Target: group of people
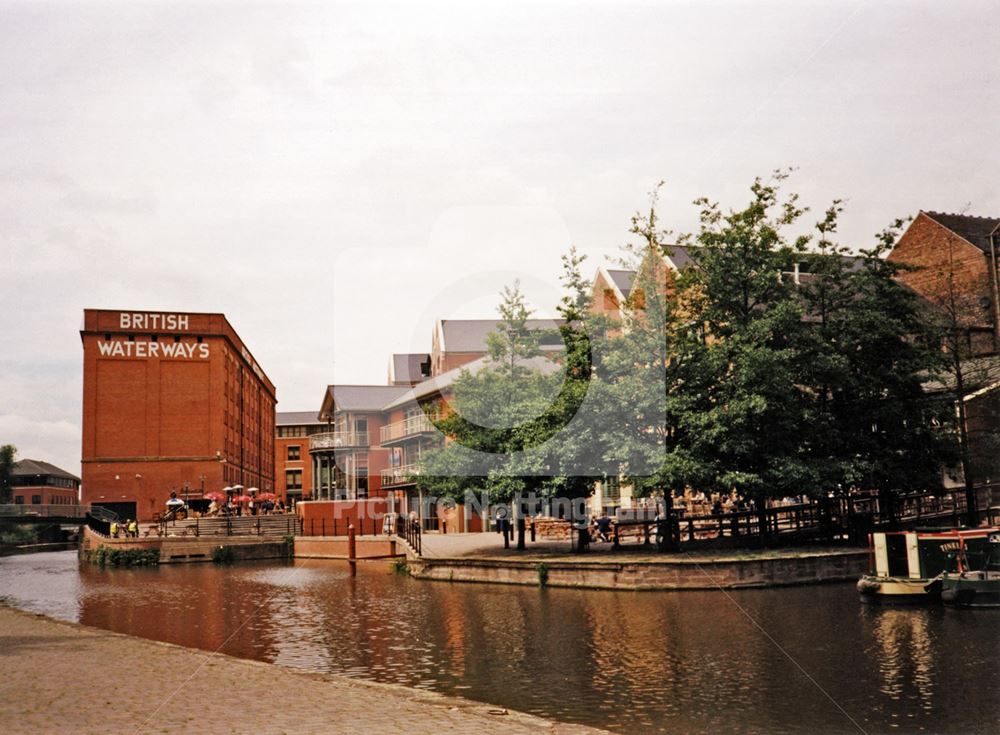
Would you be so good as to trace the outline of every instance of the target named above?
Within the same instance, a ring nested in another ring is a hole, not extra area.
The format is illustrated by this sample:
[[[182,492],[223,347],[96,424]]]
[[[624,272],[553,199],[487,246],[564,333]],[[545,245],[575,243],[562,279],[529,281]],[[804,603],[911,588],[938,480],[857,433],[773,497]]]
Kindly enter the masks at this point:
[[[216,516],[269,515],[278,515],[286,513],[287,509],[283,501],[279,499],[277,501],[269,499],[258,500],[252,499],[244,503],[236,502],[231,498],[221,504],[213,499],[208,508],[206,515],[210,517]]]
[[[109,534],[111,538],[139,538],[139,529],[138,522],[134,519],[128,519],[124,521],[113,521],[110,523]]]

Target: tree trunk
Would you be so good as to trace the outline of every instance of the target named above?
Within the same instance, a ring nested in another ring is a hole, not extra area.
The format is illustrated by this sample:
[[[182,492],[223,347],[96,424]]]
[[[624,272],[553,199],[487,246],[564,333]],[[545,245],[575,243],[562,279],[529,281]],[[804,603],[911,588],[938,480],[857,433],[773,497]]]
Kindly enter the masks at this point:
[[[976,493],[973,482],[972,471],[972,466],[968,443],[967,414],[963,395],[962,377],[958,376],[958,383],[959,397],[958,401],[960,453],[967,508],[967,525],[973,528],[978,526],[979,520],[978,511],[976,505]]]

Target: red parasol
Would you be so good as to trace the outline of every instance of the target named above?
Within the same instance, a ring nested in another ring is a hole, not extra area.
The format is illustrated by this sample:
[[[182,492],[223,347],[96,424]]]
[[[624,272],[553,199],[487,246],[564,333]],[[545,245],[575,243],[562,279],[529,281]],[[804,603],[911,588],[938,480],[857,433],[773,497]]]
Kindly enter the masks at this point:
[[[215,491],[205,493],[204,498],[211,500],[217,501],[223,501],[226,497],[224,493]]]
[[[263,500],[273,500],[277,498],[277,494],[269,492],[265,492],[258,495],[259,498]]]
[[[254,498],[248,495],[240,495],[233,498],[235,502],[245,503],[250,501]]]

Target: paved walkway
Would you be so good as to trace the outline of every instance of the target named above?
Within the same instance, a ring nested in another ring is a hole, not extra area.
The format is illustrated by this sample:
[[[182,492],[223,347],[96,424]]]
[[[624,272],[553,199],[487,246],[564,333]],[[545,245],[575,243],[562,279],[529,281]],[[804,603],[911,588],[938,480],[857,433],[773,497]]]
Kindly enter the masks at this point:
[[[304,673],[273,665],[244,660],[121,635],[0,607],[0,721],[4,733],[168,733],[172,732],[225,733],[335,733],[377,732],[381,735],[424,733],[444,734],[481,732],[570,734],[598,732],[583,727],[562,724],[466,700],[398,686],[376,684],[336,676]]]

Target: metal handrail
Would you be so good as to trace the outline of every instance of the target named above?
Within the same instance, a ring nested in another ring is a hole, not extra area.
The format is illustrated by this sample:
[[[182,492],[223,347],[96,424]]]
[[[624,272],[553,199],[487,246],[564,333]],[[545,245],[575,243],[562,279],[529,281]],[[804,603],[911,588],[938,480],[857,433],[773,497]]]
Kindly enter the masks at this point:
[[[74,518],[84,519],[88,510],[86,506],[78,504],[4,504],[0,504],[0,516],[24,516]]]
[[[380,442],[383,443],[410,436],[437,431],[432,418],[425,414],[418,414],[399,421],[388,424],[380,428]]]
[[[394,485],[409,482],[411,477],[420,474],[420,465],[413,463],[404,465],[381,470],[380,474],[382,486]]]
[[[369,444],[369,432],[347,431],[335,431],[315,434],[309,437],[309,441],[310,451],[317,449],[332,449],[352,447],[367,447]]]

